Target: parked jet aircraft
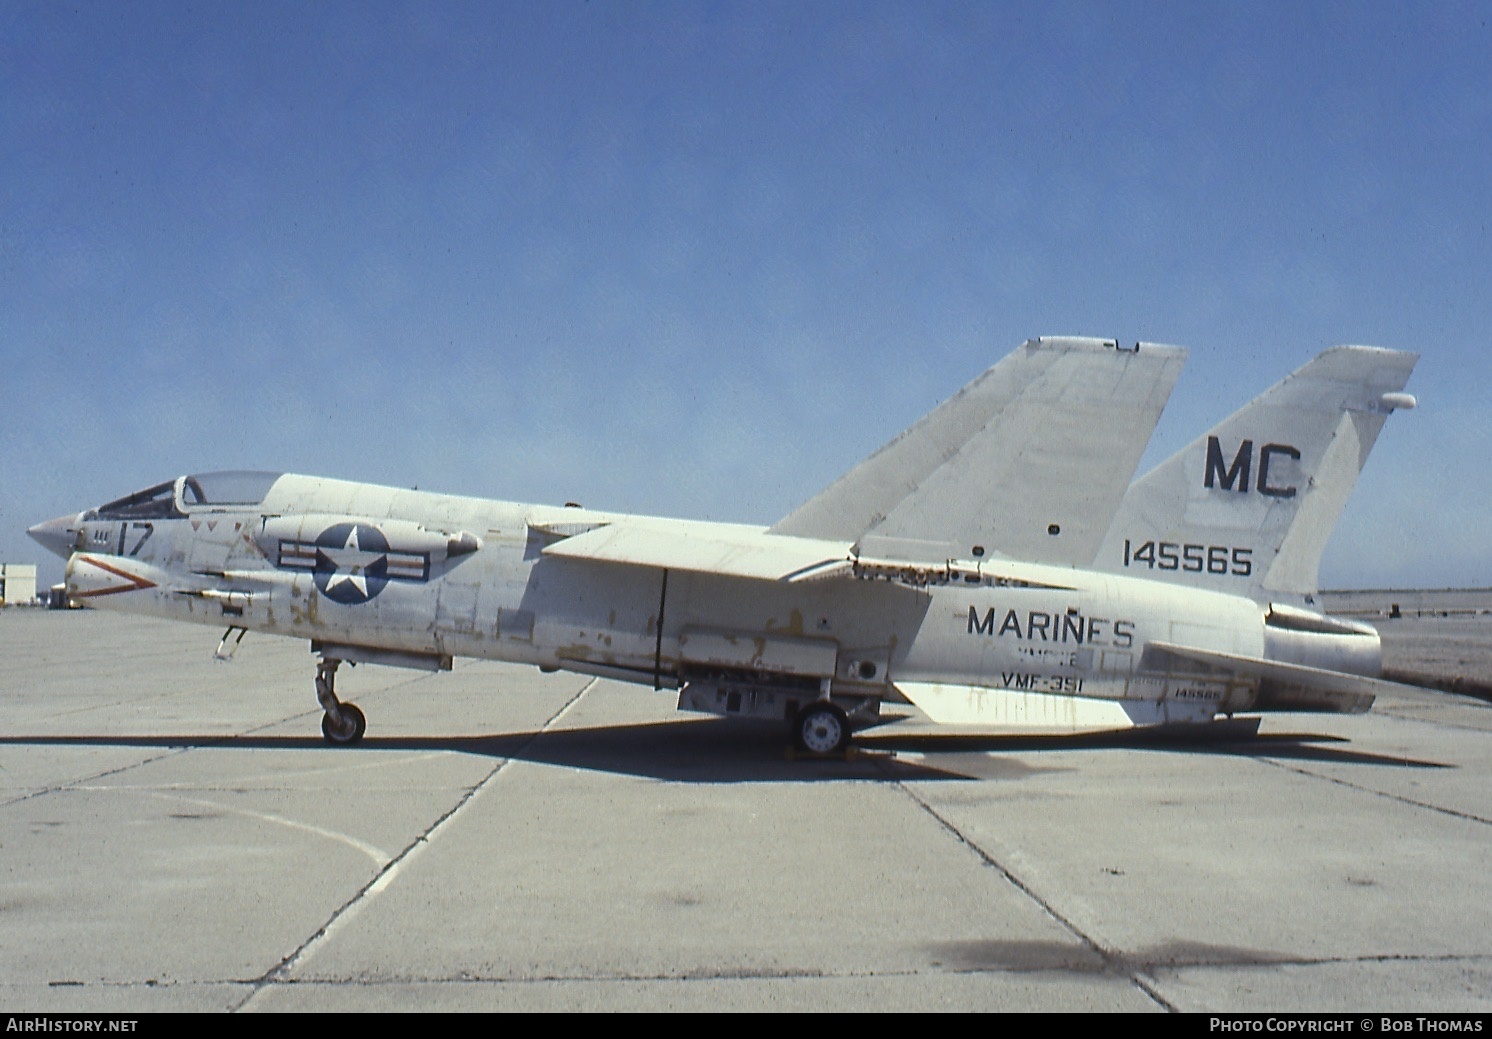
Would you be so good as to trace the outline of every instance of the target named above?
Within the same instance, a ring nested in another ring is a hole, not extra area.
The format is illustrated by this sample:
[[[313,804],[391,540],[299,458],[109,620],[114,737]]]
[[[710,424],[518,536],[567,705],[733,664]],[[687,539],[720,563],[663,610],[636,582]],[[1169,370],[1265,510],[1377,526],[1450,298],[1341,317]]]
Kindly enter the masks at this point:
[[[1387,413],[1414,403],[1402,390],[1416,356],[1363,346],[1331,349],[1137,483],[1128,484],[1185,356],[1179,349],[1074,338],[1032,340],[771,529],[481,500],[287,474],[232,471],[184,476],[30,529],[33,538],[67,559],[68,594],[98,606],[228,627],[219,652],[249,630],[306,638],[319,658],[315,684],[327,741],[354,744],[366,731],[363,712],[336,697],[334,677],[342,661],[448,670],[455,655],[494,658],[678,689],[680,709],[785,719],[799,748],[820,753],[843,750],[854,728],[875,722],[883,702],[911,702],[934,720],[1030,731],[1072,732],[1184,723],[1268,710],[1365,711],[1380,688],[1377,632],[1307,610],[1320,552]]]

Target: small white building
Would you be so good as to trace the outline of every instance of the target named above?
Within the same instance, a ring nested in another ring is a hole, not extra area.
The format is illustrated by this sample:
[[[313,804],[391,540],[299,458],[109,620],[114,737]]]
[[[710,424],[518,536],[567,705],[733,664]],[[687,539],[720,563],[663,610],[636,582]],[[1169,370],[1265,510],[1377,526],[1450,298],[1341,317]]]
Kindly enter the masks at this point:
[[[31,603],[36,598],[36,566],[21,564],[0,564],[0,604],[14,605]]]

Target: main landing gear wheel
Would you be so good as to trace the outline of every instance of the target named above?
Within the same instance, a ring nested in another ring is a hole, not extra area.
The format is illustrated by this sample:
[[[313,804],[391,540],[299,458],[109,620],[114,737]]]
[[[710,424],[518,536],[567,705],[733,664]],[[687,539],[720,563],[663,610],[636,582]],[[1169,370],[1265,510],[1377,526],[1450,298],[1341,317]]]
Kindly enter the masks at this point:
[[[832,702],[814,702],[798,711],[793,727],[794,743],[798,750],[815,755],[830,755],[844,752],[850,743],[851,729],[845,712]]]
[[[327,742],[336,745],[351,745],[361,740],[366,730],[366,719],[360,709],[353,704],[340,702],[335,695],[334,683],[336,671],[342,661],[334,658],[323,658],[318,664],[315,686],[318,701],[325,711],[322,723],[322,733]]]

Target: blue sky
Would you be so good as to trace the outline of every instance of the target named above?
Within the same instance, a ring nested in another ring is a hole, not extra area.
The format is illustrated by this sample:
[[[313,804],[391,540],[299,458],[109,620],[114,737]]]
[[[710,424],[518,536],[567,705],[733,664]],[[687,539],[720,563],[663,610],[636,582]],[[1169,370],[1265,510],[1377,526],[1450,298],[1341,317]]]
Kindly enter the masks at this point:
[[[489,497],[747,522],[771,523],[1024,340],[1049,333],[1185,344],[1193,351],[1145,463],[1157,461],[1329,345],[1363,343],[1418,351],[1417,411],[1392,417],[1328,550],[1321,577],[1328,587],[1492,585],[1488,482],[1492,241],[1492,35],[1486,3],[399,3],[0,3],[0,561],[41,563],[44,583],[62,568],[23,535],[28,525],[188,471],[243,467],[297,471]]]

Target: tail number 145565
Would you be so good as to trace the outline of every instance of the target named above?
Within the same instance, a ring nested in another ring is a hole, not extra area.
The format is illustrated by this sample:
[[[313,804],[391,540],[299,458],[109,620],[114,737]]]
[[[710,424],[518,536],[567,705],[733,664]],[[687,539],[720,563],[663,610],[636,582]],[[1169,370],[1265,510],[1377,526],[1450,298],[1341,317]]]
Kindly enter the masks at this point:
[[[1192,572],[1245,577],[1252,574],[1251,548],[1246,547],[1158,542],[1147,540],[1136,545],[1127,538],[1124,542],[1123,565],[1127,568],[1144,567],[1151,570]]]

